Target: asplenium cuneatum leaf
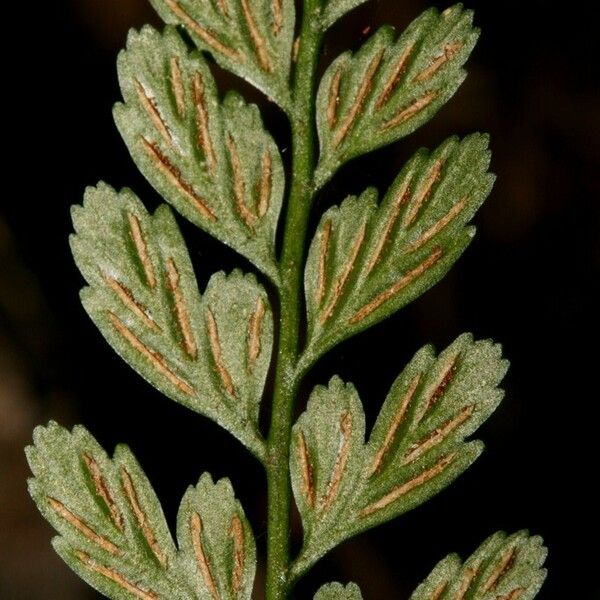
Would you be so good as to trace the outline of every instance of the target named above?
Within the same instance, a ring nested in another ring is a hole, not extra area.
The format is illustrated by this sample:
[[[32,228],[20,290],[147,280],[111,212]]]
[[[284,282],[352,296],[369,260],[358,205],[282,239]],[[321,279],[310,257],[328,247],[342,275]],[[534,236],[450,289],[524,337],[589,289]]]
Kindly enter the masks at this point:
[[[273,336],[272,314],[266,292],[253,276],[236,271],[229,275],[218,273],[212,276],[203,295],[199,293],[196,280],[186,247],[172,213],[165,204],[150,216],[133,192],[125,190],[118,193],[105,184],[87,190],[83,206],[74,206],[72,214],[76,234],[71,237],[71,246],[77,264],[89,285],[80,293],[85,309],[110,344],[136,371],[170,398],[214,420],[232,433],[259,457],[264,456],[264,444],[258,430],[258,412],[271,355]]]
[[[183,497],[177,519],[177,547],[172,539],[159,502],[149,482],[132,453],[125,445],[117,446],[112,460],[84,427],[78,426],[70,432],[52,422],[48,426],[35,428],[34,444],[27,449],[27,457],[34,476],[29,483],[30,491],[41,512],[60,534],[52,541],[56,551],[77,574],[103,594],[115,600],[177,600],[250,599],[255,572],[256,554],[252,531],[227,479],[214,484],[209,474],[203,474],[196,487],[190,487]]]
[[[284,175],[279,151],[272,138],[265,130],[257,106],[246,104],[239,94],[230,91],[221,102],[210,70],[199,52],[189,52],[186,45],[174,28],[168,26],[162,34],[147,25],[140,32],[130,31],[127,47],[118,58],[119,81],[125,102],[114,107],[115,120],[132,156],[140,170],[161,195],[186,218],[245,256],[276,283],[279,278],[274,249],[275,233],[284,191]]]
[[[542,568],[547,552],[540,537],[536,536],[531,537],[525,530],[509,536],[501,532],[492,535],[463,563],[458,556],[454,554],[447,557],[439,563],[428,577],[411,596],[410,600],[454,600],[458,599],[471,600],[531,600],[536,596],[542,585],[546,576],[546,570]]]
[[[490,192],[495,177],[487,172],[490,158],[487,135],[475,134],[461,140],[450,138],[431,154],[424,150],[419,151],[405,166],[379,205],[376,191],[370,188],[359,197],[349,197],[338,207],[333,207],[324,214],[310,248],[305,271],[305,292],[308,316],[308,341],[304,359],[308,365],[337,343],[385,318],[423,293],[442,278],[469,244],[474,234],[474,227],[467,225]]]
[[[407,28],[397,40],[394,28],[387,26],[380,29],[354,54],[347,52],[338,57],[326,71],[320,84],[317,99],[317,118],[321,152],[315,176],[316,187],[322,186],[342,164],[351,159],[406,136],[431,118],[455,92],[467,74],[462,68],[477,40],[478,31],[472,27],[473,12],[463,10],[462,5],[456,5],[440,13],[435,9],[427,10]]]
[[[546,576],[546,570],[542,569],[547,553],[540,536],[530,536],[525,530],[509,536],[500,531],[488,538],[464,563],[457,554],[450,555],[440,562],[426,579],[411,596],[409,600],[532,600],[541,588]],[[321,586],[313,600],[362,600],[360,589],[353,582],[345,586],[339,583],[332,583]]]
[[[337,57],[316,84],[324,31],[363,0],[150,0],[167,25],[161,33],[150,27],[131,32],[117,63],[123,102],[114,106],[114,119],[137,166],[154,188],[183,216],[248,259],[273,282],[280,311],[277,330],[266,291],[252,275],[216,273],[200,295],[191,260],[172,212],[166,204],[150,215],[131,190],[116,191],[104,184],[88,189],[82,206],[73,207],[72,251],[88,286],[80,293],[86,310],[116,353],[166,396],[222,425],[248,447],[264,464],[269,487],[265,598],[285,600],[299,577],[333,547],[352,536],[414,508],[453,482],[482,452],[482,442],[467,440],[502,400],[498,386],[507,368],[498,345],[463,335],[437,357],[430,346],[419,351],[393,384],[366,442],[364,409],[354,387],[336,378],[314,390],[304,412],[292,428],[295,400],[307,370],[326,352],[346,338],[385,319],[439,281],[466,248],[475,232],[469,223],[493,186],[487,137],[479,134],[448,140],[431,153],[420,149],[402,170],[380,203],[373,188],[324,213],[304,262],[307,223],[315,195],[345,162],[406,136],[432,117],[457,89],[465,77],[463,66],[479,37],[470,12],[459,4],[440,12],[429,9],[398,36],[393,27],[382,27],[357,50]],[[115,600],[250,600],[257,558],[252,533],[228,480],[214,483],[207,473],[183,497],[177,520],[177,544],[171,536],[156,495],[129,449],[118,447],[112,460],[83,427],[69,432],[52,423],[37,429],[27,454],[34,475],[29,488],[42,513],[59,532],[54,548],[83,579]],[[544,551],[538,537],[494,535],[464,564],[454,555],[442,561],[413,595],[411,600],[531,600],[542,584]],[[276,253],[277,226],[286,187],[280,151],[263,125],[258,108],[233,91],[221,97],[204,54],[261,90],[289,116],[292,148],[286,222]],[[273,350],[277,348],[268,440],[259,431],[259,410]],[[302,547],[294,562],[290,556],[290,480],[305,532]],[[356,584],[328,583],[317,592],[314,600],[362,600]],[[306,304],[306,328],[300,315],[303,282]],[[295,6],[301,7],[302,23],[295,24]],[[312,156],[318,134],[319,154]]]
[[[293,490],[302,519],[304,534],[304,547],[292,569],[297,577],[328,551],[343,540],[412,509],[448,485],[478,457],[483,447],[480,441],[465,441],[490,415],[500,402],[503,392],[497,388],[507,369],[507,362],[502,360],[500,347],[488,341],[475,341],[465,333],[437,357],[429,345],[420,350],[393,384],[366,444],[364,411],[356,390],[351,384],[345,384],[338,378],[333,378],[327,387],[318,386],[311,395],[307,408],[293,428],[290,464]]]
[[[222,67],[245,79],[261,90],[273,101],[285,110],[289,110],[291,105],[289,81],[295,17],[294,0],[149,0],[166,24],[183,25],[195,44],[202,50],[209,52]]]
[[[190,486],[183,497],[177,519],[177,539],[190,577],[195,583],[195,591],[198,598],[209,600],[251,600],[256,565],[256,550],[253,534],[240,503],[235,498],[230,481],[225,478],[214,483],[209,473],[204,473],[195,487]]]
[[[362,600],[362,596],[359,588],[355,583],[350,583],[345,586],[336,582],[323,585],[317,592],[314,597],[314,600]]]

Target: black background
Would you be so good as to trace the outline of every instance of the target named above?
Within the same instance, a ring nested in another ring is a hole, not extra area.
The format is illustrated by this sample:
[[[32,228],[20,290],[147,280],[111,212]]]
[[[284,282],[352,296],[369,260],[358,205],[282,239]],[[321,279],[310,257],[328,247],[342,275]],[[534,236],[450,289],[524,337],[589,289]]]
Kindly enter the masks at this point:
[[[337,373],[358,386],[371,423],[393,379],[413,353],[427,341],[442,349],[464,330],[501,342],[512,366],[504,384],[508,393],[502,406],[480,431],[488,450],[457,482],[426,505],[338,548],[298,588],[297,598],[309,598],[322,581],[356,580],[367,599],[405,598],[441,557],[454,550],[467,555],[492,531],[526,528],[543,535],[550,549],[548,579],[539,599],[598,599],[598,495],[590,488],[598,479],[597,421],[598,387],[597,281],[600,252],[598,229],[600,135],[598,107],[596,2],[571,2],[560,7],[543,1],[469,2],[484,33],[469,64],[469,78],[448,106],[431,122],[404,141],[349,164],[319,198],[314,214],[371,184],[384,190],[405,160],[422,144],[433,148],[449,134],[490,131],[498,183],[476,220],[479,235],[446,279],[392,319],[336,348],[310,375],[307,388]],[[261,552],[265,541],[265,497],[263,472],[235,441],[210,422],[159,396],[110,350],[81,309],[76,293],[83,283],[71,259],[66,237],[71,232],[69,205],[80,202],[84,187],[103,179],[116,187],[130,186],[153,208],[160,200],[135,169],[112,122],[111,106],[119,97],[114,61],[129,28],[158,20],[143,0],[61,0],[13,8],[3,27],[22,39],[5,46],[3,76],[4,185],[0,226],[0,472],[0,597],[6,600],[96,597],[54,557],[49,545],[51,531],[38,516],[25,492],[26,467],[22,452],[34,425],[54,418],[66,425],[82,421],[108,450],[121,440],[131,444],[162,500],[171,524],[184,489],[206,469],[216,477],[229,476],[253,523]],[[346,47],[356,48],[365,37],[365,30],[387,22],[403,28],[429,4],[416,0],[370,1],[334,27],[326,39],[322,68]],[[244,261],[181,219],[202,289],[211,273]],[[221,92],[234,86],[263,107],[265,119],[283,149],[288,145],[286,119],[249,87],[217,69]]]

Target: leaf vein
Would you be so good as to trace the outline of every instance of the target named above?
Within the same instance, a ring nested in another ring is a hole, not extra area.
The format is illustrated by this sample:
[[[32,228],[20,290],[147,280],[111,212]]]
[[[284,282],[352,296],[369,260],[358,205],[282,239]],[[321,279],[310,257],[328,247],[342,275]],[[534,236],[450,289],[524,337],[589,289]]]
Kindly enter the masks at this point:
[[[209,30],[196,21],[176,0],[164,0],[167,5],[170,9],[188,28],[205,42],[212,49],[224,55],[231,60],[235,62],[244,62],[245,56],[225,45]]]
[[[180,192],[193,203],[202,216],[211,221],[218,220],[214,213],[207,205],[205,200],[196,193],[191,184],[185,181],[179,169],[169,161],[169,160],[160,150],[157,144],[149,141],[145,137],[141,137],[141,141],[145,151],[149,157],[155,164],[158,169]]]
[[[132,509],[135,518],[142,533],[152,552],[161,565],[166,568],[168,563],[166,555],[161,549],[155,534],[149,522],[146,514],[140,504],[138,494],[130,474],[125,467],[121,466],[120,472],[123,490]]]
[[[171,132],[161,114],[157,106],[155,99],[148,94],[139,80],[135,79],[134,82],[135,88],[140,102],[155,127],[168,146],[173,150],[175,149]]]
[[[261,33],[251,10],[248,0],[241,0],[242,9],[247,23],[249,32],[260,64],[263,70],[270,73],[272,70],[271,62],[267,50],[265,40]]]
[[[86,567],[112,581],[140,600],[159,600],[159,596],[152,591],[148,590],[144,590],[131,582],[116,570],[96,562],[91,559],[91,557],[84,552],[78,550],[74,551],[77,557]]]
[[[160,330],[159,326],[149,314],[147,308],[145,307],[136,300],[131,290],[120,282],[104,273],[102,274],[103,278],[106,283],[115,293],[126,307],[132,311],[138,318],[143,321],[145,325],[154,330]]]
[[[168,379],[170,383],[176,387],[186,395],[191,396],[195,394],[195,390],[185,381],[173,372],[166,362],[162,354],[148,347],[111,311],[107,311],[108,317],[116,331],[137,351],[147,359],[158,372]]]
[[[408,408],[421,379],[421,375],[417,374],[411,381],[402,399],[401,403],[387,432],[383,443],[380,449],[377,453],[369,470],[368,475],[370,477],[379,472],[395,438],[397,430],[404,419]]]
[[[120,531],[124,531],[124,524],[123,517],[116,504],[109,489],[105,479],[97,462],[86,452],[82,456],[92,480],[97,493],[101,497],[109,511],[110,518],[113,523]]]
[[[444,457],[439,461],[434,466],[395,488],[380,499],[364,508],[360,513],[360,517],[367,517],[383,509],[404,495],[424,484],[443,472],[446,468],[453,460],[457,453],[455,452]]]
[[[394,296],[420,276],[426,271],[436,264],[443,254],[442,248],[436,248],[424,261],[410,271],[394,284],[390,287],[382,292],[366,305],[360,309],[348,320],[352,324],[358,323],[367,317],[376,310],[383,304]]]
[[[411,44],[403,50],[389,79],[385,85],[381,93],[378,97],[375,103],[375,108],[379,110],[388,102],[389,98],[400,81],[401,78],[406,69],[410,55],[415,45]]]
[[[197,346],[191,326],[189,315],[183,293],[179,284],[180,276],[172,257],[166,261],[166,266],[168,286],[173,298],[175,315],[183,341],[184,350],[192,359],[196,359],[197,355]]]
[[[226,366],[222,355],[222,351],[217,324],[213,313],[211,309],[207,307],[206,316],[206,321],[211,351],[217,372],[223,386],[230,396],[236,398],[237,396],[231,376]]]
[[[342,271],[335,283],[332,295],[328,304],[321,314],[320,321],[323,323],[331,317],[341,297],[349,277],[354,267],[366,234],[367,223],[364,223],[354,241],[350,254]]]
[[[122,556],[122,551],[116,545],[105,537],[99,534],[95,531],[84,521],[70,510],[60,501],[51,497],[47,497],[48,502],[52,508],[58,515],[81,533],[86,538],[97,545],[105,551],[115,556]]]
[[[207,113],[204,91],[204,84],[199,72],[194,72],[192,79],[193,98],[196,111],[196,121],[198,141],[199,146],[203,152],[210,174],[214,176],[216,167],[216,158],[214,149],[212,143],[208,123],[208,111]]]
[[[439,92],[433,91],[429,91],[401,110],[393,117],[382,124],[382,129],[390,129],[404,123],[427,107],[437,96]]]
[[[190,519],[190,525],[193,548],[197,564],[201,573],[205,584],[214,600],[220,600],[220,595],[218,591],[217,586],[210,567],[202,539],[203,524],[200,516],[197,512],[193,512]]]
[[[355,99],[350,109],[346,115],[335,135],[333,141],[333,147],[336,148],[345,138],[354,124],[372,87],[374,77],[380,65],[384,52],[382,48],[372,60],[362,81]]]
[[[334,500],[342,480],[349,456],[352,430],[352,415],[350,411],[346,411],[341,416],[339,424],[341,437],[340,447],[337,455],[332,474],[325,496],[321,499],[320,506],[320,512],[326,511]]]
[[[156,285],[156,278],[152,262],[149,255],[147,246],[140,222],[137,216],[128,212],[127,215],[130,228],[130,234],[133,241],[149,287],[153,289]]]

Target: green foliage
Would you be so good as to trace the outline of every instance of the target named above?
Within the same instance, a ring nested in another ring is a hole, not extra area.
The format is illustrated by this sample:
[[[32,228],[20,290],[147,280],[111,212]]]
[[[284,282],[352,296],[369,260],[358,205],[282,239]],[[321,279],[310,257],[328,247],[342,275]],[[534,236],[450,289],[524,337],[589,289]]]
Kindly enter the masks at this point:
[[[440,561],[428,577],[411,595],[410,600],[532,600],[540,589],[546,576],[546,570],[542,568],[547,552],[539,536],[530,537],[525,530],[509,536],[501,532],[490,537],[463,563],[457,555],[453,554]],[[321,586],[313,600],[363,600],[357,584],[350,583],[345,587],[337,582]]]
[[[380,202],[374,188],[348,198],[324,213],[306,255],[309,215],[317,192],[345,162],[404,137],[431,118],[454,93],[466,75],[463,67],[478,37],[471,13],[459,4],[442,11],[428,10],[398,36],[392,27],[382,27],[353,54],[347,51],[331,63],[317,87],[318,58],[325,30],[364,0],[304,0],[297,32],[294,0],[150,0],[167,25],[161,33],[148,26],[131,33],[117,64],[124,102],[114,106],[114,118],[135,163],[153,187],[182,216],[246,257],[272,284],[273,299],[252,273],[213,273],[202,295],[172,209],[163,204],[151,215],[131,190],[117,191],[103,183],[86,191],[83,206],[73,207],[72,252],[88,286],[81,291],[82,304],[106,340],[129,365],[166,396],[218,423],[239,439],[264,464],[268,487],[266,600],[286,600],[297,578],[338,543],[418,506],[456,479],[481,454],[482,442],[468,440],[503,398],[498,386],[507,369],[498,345],[463,334],[437,357],[430,346],[422,347],[394,382],[367,440],[363,407],[355,388],[334,376],[327,387],[317,385],[296,424],[292,420],[304,375],[319,358],[341,341],[385,319],[441,280],[475,235],[470,222],[492,188],[487,135],[448,139],[432,152],[421,148],[406,164]],[[27,454],[34,475],[29,489],[40,510],[59,533],[53,546],[75,572],[108,597],[120,600],[250,600],[257,560],[252,531],[227,479],[214,483],[206,472],[185,494],[179,510],[175,543],[151,485],[128,448],[119,445],[112,460],[84,428],[77,426],[71,433],[53,423],[36,429]],[[443,560],[413,595],[411,600],[532,600],[543,583],[545,550],[538,537],[493,535],[464,564],[454,555]],[[220,95],[205,53],[224,68],[252,83],[288,114],[292,136],[290,173],[286,183],[280,150],[263,125],[259,110],[233,91]],[[356,584],[329,583],[317,591],[314,600],[362,600]],[[302,518],[304,542],[297,558],[289,557],[292,493]],[[268,436],[259,429],[259,413],[273,354],[271,420]],[[275,242],[286,188],[286,221],[278,257]],[[306,303],[306,328],[302,316],[302,292]],[[270,304],[279,309],[276,328]]]
[[[118,61],[119,78],[125,104],[116,104],[114,111],[115,121],[138,167],[155,189],[186,218],[244,255],[273,280],[279,280],[274,249],[275,232],[283,197],[284,177],[279,150],[263,126],[258,108],[245,102],[239,94],[230,91],[220,102],[214,80],[206,62],[198,52],[190,52],[175,29],[167,27],[162,35],[147,25],[140,32],[130,31],[127,49],[120,54]]]
[[[404,167],[378,206],[376,190],[368,189],[359,197],[349,197],[340,206],[329,209],[323,216],[309,250],[305,273],[305,284],[309,337],[304,359],[309,364],[339,342],[385,318],[420,295],[441,279],[466,248],[474,236],[474,228],[466,226],[491,190],[494,178],[487,171],[490,159],[487,136],[475,133],[461,141],[455,138],[449,139],[430,155],[424,150],[419,151]]]
[[[364,412],[355,387],[334,377],[327,387],[317,387],[311,395],[307,408],[294,427],[292,438],[291,467],[292,485],[304,527],[304,547],[292,569],[295,576],[300,575],[325,553],[345,539],[412,509],[448,485],[473,462],[483,449],[479,441],[464,442],[491,414],[502,398],[502,391],[497,388],[509,365],[501,357],[500,347],[488,341],[473,341],[470,335],[463,335],[437,357],[429,345],[420,350],[393,384],[366,444]]]
[[[295,17],[294,0],[149,0],[166,23],[183,25],[198,48],[210,53],[222,67],[249,81],[285,110],[290,108],[291,96],[288,80],[290,69]]]
[[[112,460],[92,436],[80,425],[70,432],[52,422],[48,426],[35,428],[34,445],[27,448],[27,456],[34,476],[29,483],[30,491],[42,513],[60,534],[53,541],[54,548],[76,573],[107,597],[117,600],[169,598],[175,600],[214,600],[215,594],[224,599],[250,599],[255,571],[256,553],[251,529],[228,481],[224,479],[214,484],[209,474],[203,474],[197,486],[189,488],[183,498],[177,518],[178,548],[172,539],[159,502],[150,484],[132,453],[125,445],[119,445]]]
[[[170,398],[209,417],[230,431],[259,457],[264,456],[264,444],[258,430],[258,413],[273,342],[273,323],[268,297],[253,276],[236,271],[229,275],[218,273],[212,276],[201,298],[187,250],[171,211],[163,204],[152,217],[132,192],[126,189],[118,193],[104,183],[95,188],[88,188],[83,207],[75,206],[72,212],[76,234],[71,237],[71,245],[75,259],[89,285],[80,293],[85,309],[110,344],[135,370]]]
[[[473,600],[530,600],[536,596],[542,585],[546,576],[546,570],[542,568],[547,552],[539,536],[530,537],[525,530],[509,536],[500,532],[491,536],[463,563],[457,555],[450,555],[439,563],[428,577],[413,594],[410,600],[453,600],[458,597]]]
[[[397,40],[394,27],[382,27],[353,55],[349,52],[344,53],[329,66],[320,84],[317,99],[317,118],[321,155],[315,176],[317,187],[327,181],[339,166],[350,159],[402,138],[430,119],[451,97],[467,75],[462,68],[477,40],[478,31],[472,27],[473,12],[462,10],[462,5],[456,5],[440,14],[434,9],[428,10],[415,20]]]

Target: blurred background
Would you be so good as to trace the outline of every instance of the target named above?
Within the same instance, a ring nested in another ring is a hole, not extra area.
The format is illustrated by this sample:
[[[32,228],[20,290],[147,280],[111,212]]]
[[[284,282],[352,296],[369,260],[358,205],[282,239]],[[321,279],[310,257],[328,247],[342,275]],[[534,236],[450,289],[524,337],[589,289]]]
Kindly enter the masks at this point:
[[[339,547],[298,587],[297,598],[310,598],[320,582],[356,580],[369,600],[404,599],[440,558],[453,551],[468,555],[492,531],[526,528],[543,535],[550,549],[548,579],[539,599],[600,598],[597,573],[599,496],[594,488],[598,478],[597,384],[600,161],[600,122],[597,72],[597,1],[572,2],[558,8],[540,0],[470,1],[483,34],[469,64],[470,76],[455,97],[432,122],[402,142],[350,164],[323,192],[316,213],[371,184],[384,190],[404,162],[420,145],[435,147],[446,135],[490,131],[498,184],[475,220],[479,236],[445,280],[389,321],[340,346],[311,373],[307,387],[336,373],[355,383],[363,399],[370,424],[398,370],[428,340],[443,348],[464,330],[500,341],[513,366],[505,382],[507,396],[501,408],[480,431],[488,449],[477,463],[451,487],[415,511]],[[234,440],[210,422],[159,396],[113,353],[85,315],[76,295],[83,282],[71,259],[67,238],[71,230],[69,205],[80,202],[84,187],[103,179],[116,187],[131,186],[152,209],[161,201],[136,170],[112,122],[111,105],[120,98],[114,64],[129,28],[159,22],[145,0],[57,0],[36,6],[14,3],[4,24],[23,37],[4,51],[4,143],[11,162],[3,161],[4,192],[0,220],[0,597],[4,600],[89,600],[99,597],[71,574],[50,549],[51,530],[37,513],[26,492],[27,467],[22,453],[34,426],[53,418],[66,426],[83,422],[109,451],[120,440],[130,444],[152,481],[172,524],[182,492],[204,471],[230,478],[253,523],[261,552],[265,541],[265,497],[263,472]],[[346,47],[356,47],[377,25],[387,22],[403,28],[431,3],[418,0],[372,0],[332,28],[323,51],[323,68]],[[215,269],[230,269],[242,260],[182,220],[201,288]],[[215,68],[221,91],[236,87],[263,107],[265,120],[283,149],[288,145],[286,119],[249,86]],[[294,531],[296,543],[302,531],[296,521]]]

